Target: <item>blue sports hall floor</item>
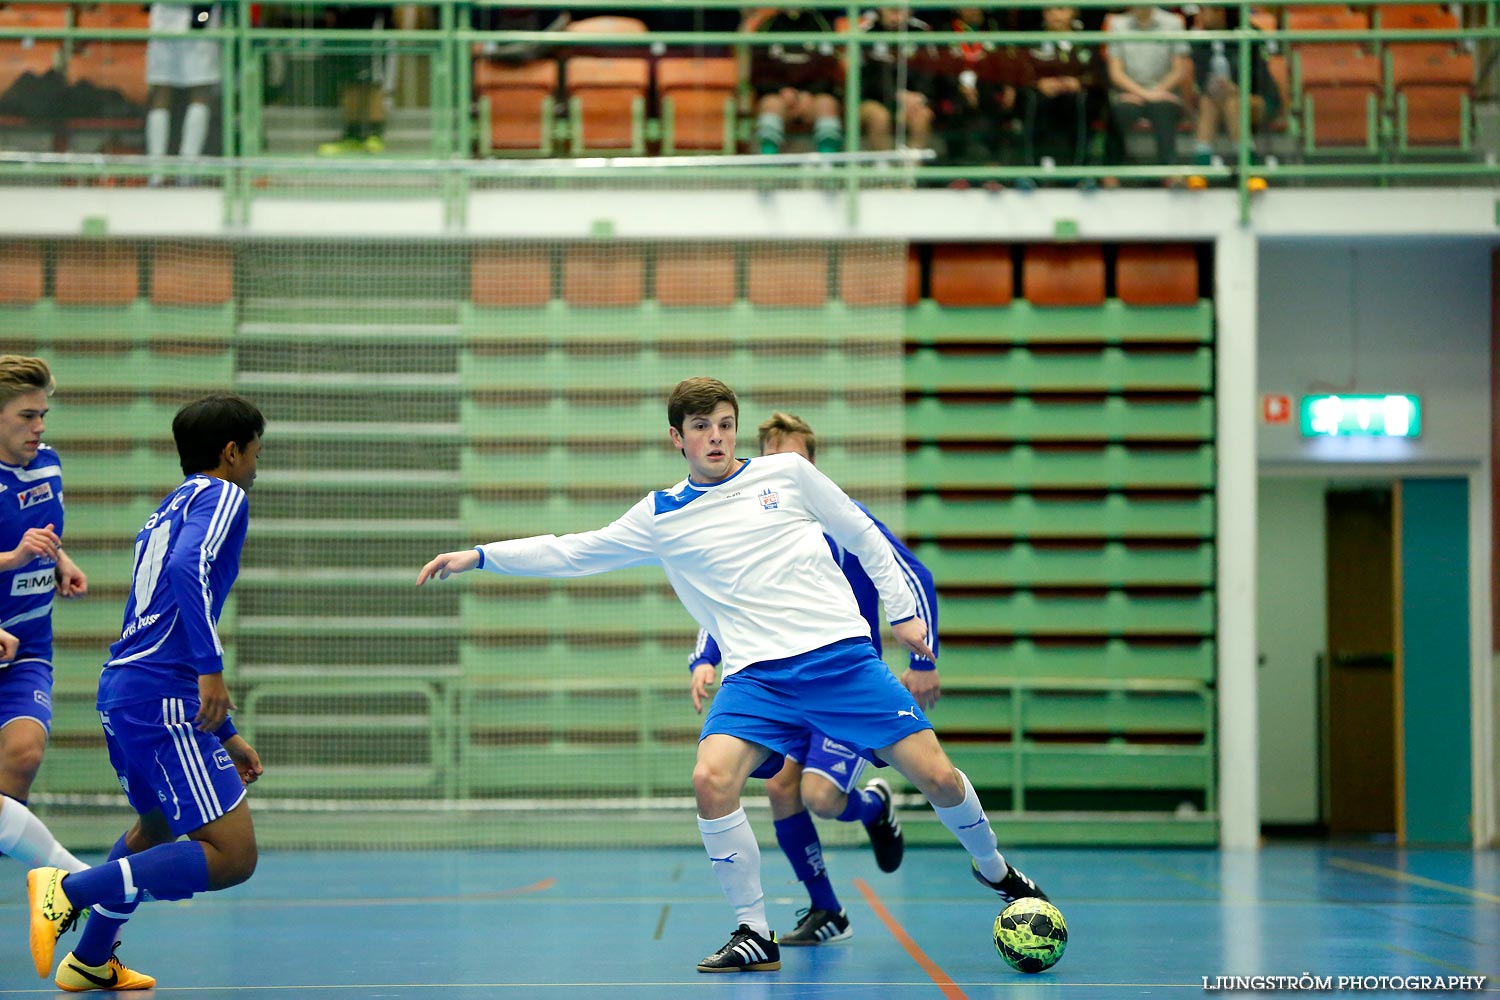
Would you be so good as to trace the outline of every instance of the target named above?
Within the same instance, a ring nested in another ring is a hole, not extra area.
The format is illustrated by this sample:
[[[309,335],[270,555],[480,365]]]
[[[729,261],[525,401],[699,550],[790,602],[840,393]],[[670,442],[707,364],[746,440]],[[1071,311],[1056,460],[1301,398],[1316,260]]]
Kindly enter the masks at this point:
[[[1500,994],[1500,853],[1375,847],[1275,845],[1257,853],[1180,850],[1023,849],[1012,859],[1042,884],[1069,919],[1070,944],[1061,963],[1035,977],[1012,972],[995,954],[990,932],[999,904],[971,880],[960,848],[913,848],[897,874],[881,875],[864,849],[831,849],[828,865],[856,931],[852,940],[835,946],[784,950],[781,972],[710,976],[695,972],[695,962],[727,940],[732,921],[701,850],[682,848],[617,851],[266,852],[250,883],[186,902],[145,904],[128,928],[122,958],[159,979],[156,995],[225,1000],[259,997],[653,998],[1081,998],[1259,995],[1232,977],[1301,977],[1304,988],[1326,978],[1331,989],[1276,991],[1356,997]],[[0,860],[0,996],[65,996],[35,975],[28,955],[23,871],[13,860]],[[775,848],[764,851],[768,906],[775,929],[788,931],[805,899]],[[1482,990],[1422,990],[1421,982],[1486,976]],[[1400,988],[1380,988],[1379,977],[1400,977]],[[76,942],[76,932],[59,943],[59,958]]]

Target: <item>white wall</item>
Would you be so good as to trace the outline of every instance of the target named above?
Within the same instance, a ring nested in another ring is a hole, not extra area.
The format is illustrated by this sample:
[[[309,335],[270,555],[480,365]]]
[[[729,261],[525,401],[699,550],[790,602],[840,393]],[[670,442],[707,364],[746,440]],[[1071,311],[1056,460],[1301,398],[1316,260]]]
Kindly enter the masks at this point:
[[[1485,461],[1489,447],[1489,240],[1356,238],[1309,240],[1262,240],[1260,255],[1259,308],[1259,385],[1261,393],[1281,393],[1296,398],[1305,393],[1415,393],[1423,398],[1423,434],[1416,440],[1301,439],[1296,423],[1260,429],[1258,449],[1261,462],[1328,462],[1367,461],[1467,463]]]

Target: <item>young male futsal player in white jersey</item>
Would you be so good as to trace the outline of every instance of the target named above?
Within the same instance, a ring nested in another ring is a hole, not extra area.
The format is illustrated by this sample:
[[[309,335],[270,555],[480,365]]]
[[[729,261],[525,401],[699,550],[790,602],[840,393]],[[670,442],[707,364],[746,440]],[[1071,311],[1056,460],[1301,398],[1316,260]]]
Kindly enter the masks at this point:
[[[847,940],[853,933],[847,913],[840,904],[825,865],[820,838],[809,813],[841,822],[860,822],[866,827],[879,869],[891,873],[901,866],[904,842],[889,786],[882,777],[871,780],[862,790],[856,786],[867,762],[853,749],[824,733],[808,731],[798,745],[788,750],[783,768],[765,784],[777,840],[795,875],[809,893],[809,906],[800,912],[796,929],[778,938],[782,946],[815,946]],[[918,615],[929,627],[927,642],[935,655],[938,651],[935,584],[931,573],[884,524],[859,505],[883,534],[918,604]],[[816,435],[809,424],[796,415],[778,411],[757,427],[761,456],[793,452],[816,464]],[[830,552],[850,585],[861,615],[867,621],[876,655],[881,655],[879,595],[857,557],[830,540]],[[691,659],[691,695],[695,710],[700,711],[722,657],[717,642],[703,629]],[[941,695],[935,660],[912,651],[908,669],[900,678],[922,709],[929,709]]]
[[[876,654],[846,579],[831,556],[824,532],[859,557],[880,595],[898,642],[931,658],[913,596],[896,566],[889,545],[870,519],[839,488],[798,454],[735,459],[738,406],[733,390],[715,379],[693,378],[677,384],[668,400],[669,436],[687,460],[688,477],[670,489],[649,494],[608,527],[572,535],[521,538],[438,555],[419,570],[416,584],[477,568],[508,575],[574,577],[645,564],[660,564],[685,608],[722,646],[724,679],[703,728],[693,777],[703,843],[738,923],[727,944],[697,964],[701,973],[780,969],[780,949],[766,919],[757,844],[739,800],[747,777],[770,777],[780,770],[785,752],[809,728],[829,733],[861,753],[889,761],[929,799],[941,820],[970,852],[975,877],[1006,900],[1043,895],[1033,882],[1007,863],[996,847],[995,835],[969,781],[946,757],[920,707]]]
[[[214,394],[184,405],[175,416],[172,430],[185,480],[164,499],[136,536],[132,586],[126,601],[121,638],[113,644],[100,677],[97,702],[110,759],[138,820],[115,844],[106,863],[71,875],[57,867],[39,867],[28,874],[31,920],[31,952],[40,977],[48,976],[58,937],[84,907],[94,908],[78,945],[60,964],[56,983],[66,989],[120,990],[103,968],[119,930],[141,900],[180,900],[243,883],[254,872],[258,855],[245,789],[263,773],[259,757],[228,719],[233,707],[223,679],[223,651],[216,624],[237,574],[248,522],[246,492],[255,480],[264,418],[253,403],[234,394]]]

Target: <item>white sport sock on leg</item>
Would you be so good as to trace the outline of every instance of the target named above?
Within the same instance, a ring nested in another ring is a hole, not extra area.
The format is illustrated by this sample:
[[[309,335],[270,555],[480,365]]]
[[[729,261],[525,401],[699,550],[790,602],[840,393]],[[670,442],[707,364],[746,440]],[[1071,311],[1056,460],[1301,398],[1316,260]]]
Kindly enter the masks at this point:
[[[953,807],[934,807],[934,811],[943,823],[957,838],[974,859],[981,874],[992,882],[1001,881],[1008,869],[1007,863],[997,848],[996,835],[968,778],[962,771],[957,771],[965,787],[965,799]]]
[[[198,102],[190,103],[185,112],[179,153],[182,157],[191,159],[199,156],[204,148],[209,120],[209,111],[205,104]]]
[[[23,804],[7,796],[0,795],[0,854],[8,855],[25,865],[28,869],[45,866],[61,868],[70,873],[83,870],[90,866],[81,862],[62,846],[43,823]]]
[[[704,845],[725,896],[735,911],[737,924],[746,924],[764,937],[769,937],[770,930],[766,915],[760,872],[760,855],[759,848],[742,806],[729,815],[713,820],[697,819]]]
[[[167,108],[151,108],[147,114],[145,124],[145,149],[147,156],[160,157],[166,154],[170,128],[170,114]],[[160,174],[152,174],[149,181],[152,186],[159,186],[163,180]]]

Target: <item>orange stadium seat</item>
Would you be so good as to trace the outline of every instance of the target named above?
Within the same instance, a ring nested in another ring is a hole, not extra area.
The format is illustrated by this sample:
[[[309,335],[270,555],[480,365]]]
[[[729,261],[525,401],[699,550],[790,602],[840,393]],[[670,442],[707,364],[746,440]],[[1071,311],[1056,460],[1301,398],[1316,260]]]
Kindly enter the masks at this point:
[[[102,89],[115,90],[130,101],[143,107],[146,103],[148,87],[145,77],[146,55],[144,42],[102,42],[94,41],[79,49],[75,49],[68,62],[67,76],[70,83],[76,84],[86,82]]]
[[[509,66],[482,58],[473,64],[473,85],[475,98],[487,101],[489,118],[479,123],[480,134],[487,137],[489,149],[511,151],[534,151],[541,155],[551,155],[553,107],[559,81],[559,66],[554,60],[541,60],[518,66]]]
[[[61,48],[61,42],[34,42],[29,44],[26,40],[0,39],[0,95],[4,95],[22,75],[28,73],[40,76],[56,68]]]
[[[61,246],[57,251],[54,276],[54,298],[61,306],[123,306],[137,300],[139,279],[137,249],[132,245],[109,243],[85,243]]]
[[[1199,298],[1199,270],[1196,250],[1191,244],[1122,244],[1118,250],[1116,261],[1116,292],[1119,299],[1130,305],[1143,306],[1193,305]]]
[[[645,250],[639,245],[591,244],[568,247],[565,252],[563,264],[563,298],[571,307],[627,307],[639,305],[643,297],[645,281]]]
[[[1378,139],[1378,101],[1381,84],[1381,63],[1378,57],[1353,44],[1300,45],[1293,55],[1299,94],[1299,115],[1305,153],[1335,150],[1374,150]]]
[[[740,75],[734,58],[663,58],[656,63],[656,90],[661,102],[661,118],[663,134],[663,152],[669,154],[679,150],[709,150],[733,153],[736,147],[735,95]]]
[[[1414,148],[1468,150],[1470,143],[1470,104],[1475,72],[1473,57],[1470,53],[1457,51],[1444,44],[1404,44],[1388,50],[1390,100],[1388,104],[1393,110],[1398,147],[1403,151]]]
[[[801,246],[758,247],[750,249],[747,259],[747,298],[753,306],[817,308],[826,305],[828,294],[828,259],[826,250],[822,245]]]
[[[34,304],[42,298],[44,290],[44,259],[41,247],[35,244],[21,243],[0,244],[0,306],[22,306]]]
[[[905,282],[905,292],[904,299],[907,306],[914,306],[919,303],[922,297],[922,269],[920,257],[916,247],[909,247],[907,252]]]
[[[1092,244],[1032,244],[1025,247],[1022,271],[1024,297],[1034,306],[1100,306],[1105,300],[1105,268],[1102,247]]]
[[[645,100],[649,84],[650,67],[647,59],[574,56],[567,60],[564,68],[565,90],[569,99],[570,135],[573,153],[625,150],[635,153],[644,153]]]
[[[941,244],[933,247],[930,283],[932,299],[943,306],[966,307],[989,307],[1010,305],[1014,294],[1011,249],[1008,244]]]
[[[524,249],[491,246],[474,248],[471,254],[471,300],[474,305],[484,307],[540,307],[552,300],[553,285],[552,264],[549,256]]]
[[[897,307],[903,305],[906,297],[906,278],[907,256],[899,253],[887,243],[853,244],[844,251],[840,263],[840,297],[849,307]]]
[[[81,28],[118,29],[147,29],[150,25],[148,8],[144,4],[103,3],[95,5],[79,7],[76,17],[76,25]]]
[[[732,304],[736,296],[736,259],[732,253],[716,252],[704,246],[672,244],[661,248],[656,254],[656,299],[663,307],[689,307],[722,308]]]
[[[49,3],[10,3],[0,6],[0,27],[49,29],[67,27],[69,8],[67,4]]]
[[[1451,11],[1437,4],[1377,6],[1375,10],[1381,27],[1387,29],[1418,30],[1455,30],[1460,27],[1458,19]]]
[[[233,298],[233,251],[225,245],[201,245],[183,249],[165,248],[158,250],[154,258],[151,281],[151,301],[153,305],[173,307],[219,307]]]

